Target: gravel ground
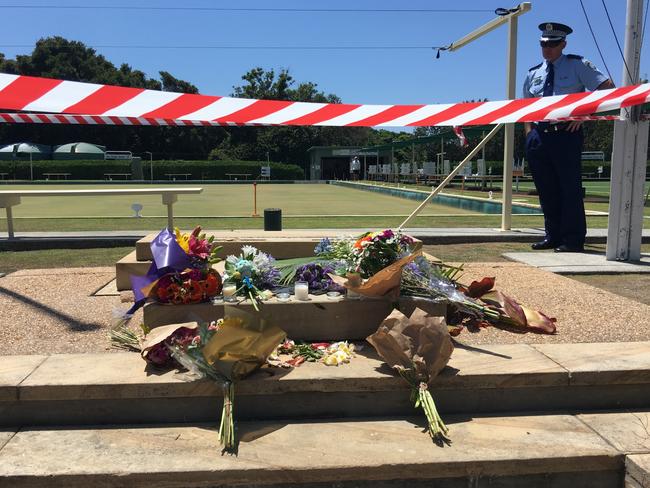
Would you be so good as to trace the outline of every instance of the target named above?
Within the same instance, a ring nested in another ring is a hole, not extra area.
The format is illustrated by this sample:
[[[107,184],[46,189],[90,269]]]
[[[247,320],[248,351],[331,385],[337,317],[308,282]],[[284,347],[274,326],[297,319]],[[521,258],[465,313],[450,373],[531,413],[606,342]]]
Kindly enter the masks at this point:
[[[96,291],[115,278],[115,267],[99,267],[17,271],[0,279],[0,355],[71,353],[111,351],[107,335],[115,309],[126,310],[131,304],[122,303],[119,296],[93,296]],[[558,333],[553,336],[530,334],[515,334],[491,328],[474,334],[464,332],[457,338],[460,342],[474,344],[509,343],[606,342],[641,341],[650,339],[650,306],[616,295],[595,287],[518,263],[473,263],[465,265],[464,283],[487,276],[495,276],[497,288],[517,299],[521,303],[540,310],[557,319]],[[131,323],[138,324],[141,319],[140,311]]]

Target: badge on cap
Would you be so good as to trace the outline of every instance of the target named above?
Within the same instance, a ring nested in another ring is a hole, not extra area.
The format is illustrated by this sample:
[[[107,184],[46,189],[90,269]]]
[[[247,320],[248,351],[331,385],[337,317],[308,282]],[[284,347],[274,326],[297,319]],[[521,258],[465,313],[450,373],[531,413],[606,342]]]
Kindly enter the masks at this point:
[[[541,41],[549,41],[564,40],[569,33],[570,35],[573,31],[569,26],[559,23],[554,23],[548,22],[546,23],[539,24],[539,28],[542,32]]]

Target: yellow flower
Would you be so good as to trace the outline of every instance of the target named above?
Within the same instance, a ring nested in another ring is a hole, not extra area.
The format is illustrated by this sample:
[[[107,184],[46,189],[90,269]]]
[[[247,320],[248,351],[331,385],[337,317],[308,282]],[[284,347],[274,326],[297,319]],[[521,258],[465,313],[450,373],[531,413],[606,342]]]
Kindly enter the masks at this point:
[[[337,366],[340,364],[349,363],[351,358],[354,354],[354,345],[344,341],[331,344],[326,350],[326,354],[322,360],[325,365],[332,366]]]
[[[181,233],[179,229],[177,228],[174,229],[175,233],[176,240],[180,247],[187,253],[189,253],[189,245],[190,235]]]

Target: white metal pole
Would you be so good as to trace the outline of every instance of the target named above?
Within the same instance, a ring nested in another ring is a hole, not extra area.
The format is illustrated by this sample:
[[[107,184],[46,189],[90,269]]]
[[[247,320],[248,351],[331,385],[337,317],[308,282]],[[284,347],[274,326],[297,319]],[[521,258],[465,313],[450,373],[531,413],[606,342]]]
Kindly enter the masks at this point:
[[[648,139],[648,121],[638,122],[639,107],[621,109],[621,115],[625,120],[615,122],[611,174],[608,232],[606,260],[640,260],[643,222],[644,190]],[[640,63],[643,4],[642,0],[627,0],[626,28],[623,73],[623,85],[638,84]]]
[[[514,153],[514,137],[515,127],[513,123],[505,124],[504,140],[503,175],[502,212],[502,218],[501,231],[507,231],[511,229],[512,195],[512,168]],[[517,36],[517,16],[512,16],[508,22],[508,40],[506,84],[506,95],[507,99],[515,99],[516,81]]]

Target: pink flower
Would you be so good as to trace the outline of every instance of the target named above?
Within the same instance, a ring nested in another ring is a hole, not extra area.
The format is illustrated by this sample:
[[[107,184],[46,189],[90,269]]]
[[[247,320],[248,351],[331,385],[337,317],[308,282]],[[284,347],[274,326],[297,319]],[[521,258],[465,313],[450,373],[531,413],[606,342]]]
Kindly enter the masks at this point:
[[[191,234],[189,242],[189,255],[203,259],[209,258],[211,249],[211,244],[205,239],[199,239],[193,234]]]

